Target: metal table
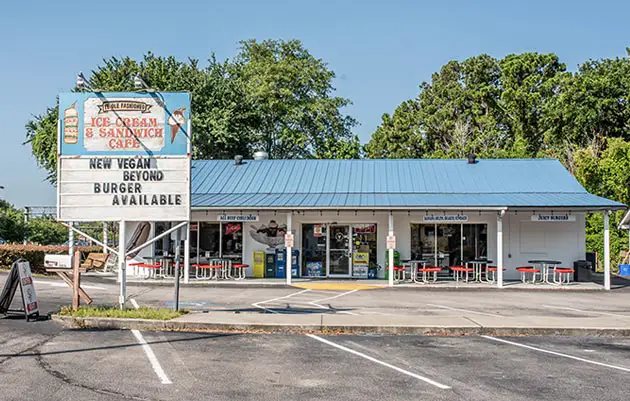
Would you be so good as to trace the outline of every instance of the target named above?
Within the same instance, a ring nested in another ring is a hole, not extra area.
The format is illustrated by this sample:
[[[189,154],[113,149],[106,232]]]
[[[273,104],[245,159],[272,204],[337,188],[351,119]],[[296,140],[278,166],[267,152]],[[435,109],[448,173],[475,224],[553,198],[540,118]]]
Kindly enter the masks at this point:
[[[473,282],[482,282],[481,275],[482,277],[482,268],[485,264],[486,268],[486,281],[487,279],[487,274],[488,276],[487,268],[488,264],[493,262],[491,260],[485,259],[475,259],[477,260],[473,260],[466,262],[466,265],[472,265],[473,271]]]
[[[550,282],[548,276],[549,272],[549,268],[553,266],[554,268],[563,262],[556,260],[546,260],[542,259],[540,260],[528,260],[528,263],[535,265],[541,265],[541,282],[549,284],[555,284]]]
[[[159,262],[161,267],[160,268],[161,272],[160,275],[165,278],[169,277],[168,270],[168,264],[167,266],[168,261],[170,261],[174,260],[174,256],[166,255],[157,255],[153,256],[148,256],[144,257],[144,259],[157,261]]]
[[[408,262],[410,266],[410,269],[411,281],[416,282],[417,282],[418,272],[419,265],[422,265],[423,268],[428,262],[428,260],[421,259],[419,260],[411,260]]]

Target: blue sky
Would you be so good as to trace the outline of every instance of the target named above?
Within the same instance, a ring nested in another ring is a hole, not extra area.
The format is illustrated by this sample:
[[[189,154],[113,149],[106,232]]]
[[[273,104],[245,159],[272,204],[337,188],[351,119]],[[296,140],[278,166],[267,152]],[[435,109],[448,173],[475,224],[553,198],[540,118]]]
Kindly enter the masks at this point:
[[[402,101],[417,95],[418,85],[451,59],[460,60],[482,53],[498,57],[527,51],[556,52],[572,71],[586,59],[623,56],[630,43],[630,3],[622,1],[404,1],[400,0],[376,1],[323,0],[317,1],[161,1],[41,1],[3,3],[0,15],[0,87],[3,96],[0,118],[3,122],[0,162],[0,197],[19,205],[55,205],[55,191],[30,155],[30,147],[21,145],[25,137],[24,125],[31,115],[41,113],[54,104],[56,94],[71,89],[78,71],[88,72],[108,56],[141,57],[148,49],[158,55],[207,59],[213,50],[219,59],[235,56],[239,39],[300,39],[315,57],[324,59],[337,74],[337,94],[351,99],[355,103],[345,110],[361,123],[355,130],[363,142],[367,142],[384,112],[390,112]]]

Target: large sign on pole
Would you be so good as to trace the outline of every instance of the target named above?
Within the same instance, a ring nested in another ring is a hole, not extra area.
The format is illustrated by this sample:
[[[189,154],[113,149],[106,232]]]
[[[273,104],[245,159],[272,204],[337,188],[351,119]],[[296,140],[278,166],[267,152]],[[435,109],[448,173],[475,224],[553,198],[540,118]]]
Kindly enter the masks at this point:
[[[58,137],[58,220],[67,221],[188,221],[190,212],[190,165],[191,143],[190,120],[190,95],[186,93],[90,93],[60,93],[59,102],[60,121]]]

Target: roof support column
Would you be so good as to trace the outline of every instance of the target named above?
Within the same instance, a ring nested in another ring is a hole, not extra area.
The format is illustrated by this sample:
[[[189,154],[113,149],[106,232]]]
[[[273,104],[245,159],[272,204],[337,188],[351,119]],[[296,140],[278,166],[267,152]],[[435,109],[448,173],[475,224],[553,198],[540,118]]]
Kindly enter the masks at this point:
[[[288,285],[292,285],[292,247],[287,245],[286,250],[285,262],[286,284]],[[287,235],[292,235],[292,212],[287,212]]]
[[[605,290],[611,290],[610,260],[610,238],[609,221],[610,211],[605,211],[604,214],[604,276],[604,284]]]
[[[394,283],[394,249],[390,248],[388,251],[388,283],[389,287],[393,287]],[[389,227],[388,235],[390,238],[394,237],[394,227],[393,214],[391,210],[389,213],[389,219],[388,223]]]
[[[497,288],[503,288],[503,269],[504,265],[503,260],[503,218],[506,212],[505,210],[500,210],[497,215]]]
[[[182,229],[185,229],[184,244],[184,284],[189,284],[190,266],[190,222]]]

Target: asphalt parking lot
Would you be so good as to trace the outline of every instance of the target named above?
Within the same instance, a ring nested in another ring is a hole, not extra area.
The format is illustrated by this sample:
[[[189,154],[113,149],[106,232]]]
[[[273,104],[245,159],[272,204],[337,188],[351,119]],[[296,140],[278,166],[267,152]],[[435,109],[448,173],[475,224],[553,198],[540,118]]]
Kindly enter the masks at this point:
[[[629,392],[625,383],[630,373],[630,338],[578,337],[444,337],[365,335],[359,336],[111,331],[68,330],[49,320],[28,323],[16,317],[0,319],[0,400],[178,400],[182,399],[245,400],[548,400],[627,400]],[[526,312],[531,316],[614,316],[619,319],[630,318],[626,306],[627,292],[595,293],[524,293],[465,292],[398,291],[394,290],[332,291],[289,288],[256,289],[216,288],[182,288],[183,307],[196,311],[223,311],[227,313],[291,313],[414,314],[465,315],[485,314],[507,316]],[[70,302],[70,292],[60,281],[36,279],[41,311],[46,314]],[[129,296],[144,304],[168,307],[173,288],[129,286]],[[98,303],[115,303],[118,286],[85,281],[85,287]]]
[[[0,360],[0,400],[180,400],[184,399],[241,400],[598,400],[628,400],[628,390],[625,383],[630,372],[630,339],[583,337],[532,337],[522,338],[393,336],[338,336],[238,334],[65,330],[50,321],[27,324],[16,320],[0,322],[1,345]]]

